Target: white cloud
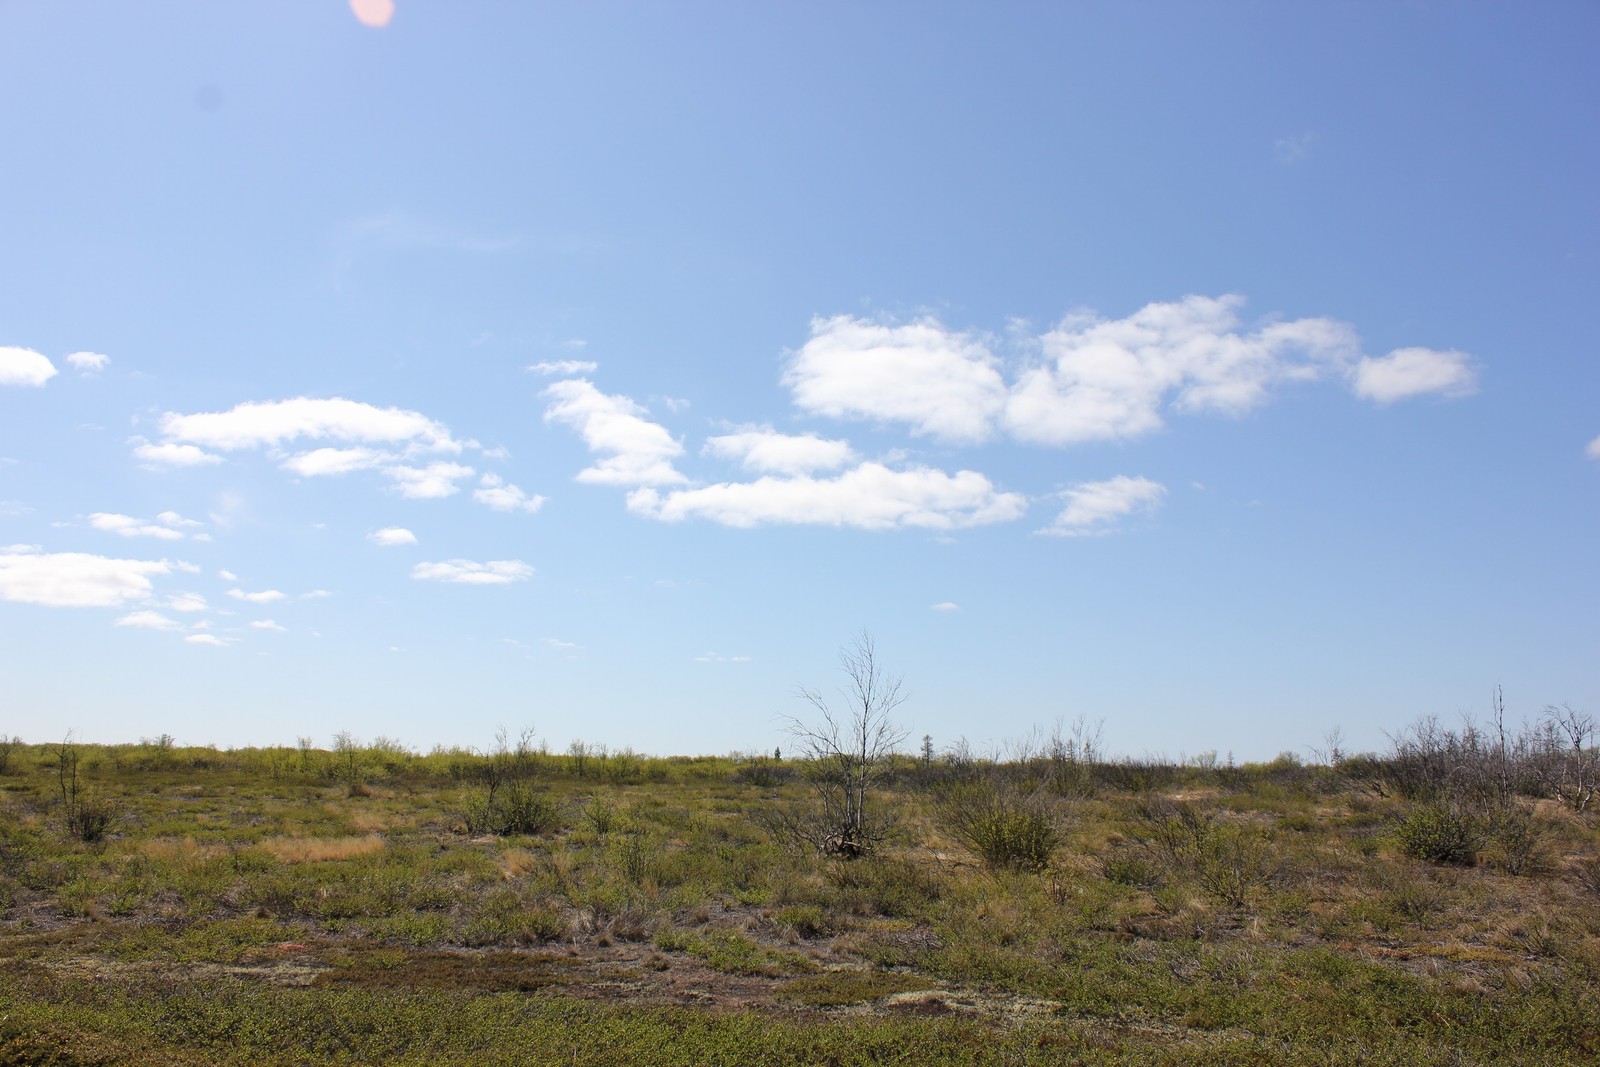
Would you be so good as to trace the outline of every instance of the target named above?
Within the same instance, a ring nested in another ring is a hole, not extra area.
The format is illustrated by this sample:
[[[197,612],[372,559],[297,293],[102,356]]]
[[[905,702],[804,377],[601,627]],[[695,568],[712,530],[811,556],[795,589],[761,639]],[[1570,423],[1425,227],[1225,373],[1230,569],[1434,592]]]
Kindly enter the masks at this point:
[[[800,409],[836,418],[856,418],[910,423],[913,433],[955,441],[979,442],[990,435],[992,421],[1005,406],[1006,389],[994,356],[979,338],[949,330],[932,318],[905,325],[889,325],[846,315],[812,319],[810,340],[793,356],[782,378]]]
[[[248,624],[251,628],[279,632],[287,632],[287,628],[270,619],[252,621]]]
[[[750,656],[723,656],[712,652],[694,658],[694,662],[709,663],[747,663],[752,661]]]
[[[384,473],[395,481],[397,489],[402,496],[413,499],[437,499],[455,494],[460,488],[456,482],[475,473],[472,467],[450,462],[434,462],[422,468],[399,465],[384,468]]]
[[[1143,477],[1118,476],[1105,481],[1081,483],[1059,494],[1067,504],[1050,525],[1038,532],[1058,536],[1076,536],[1104,532],[1118,519],[1137,511],[1148,511],[1158,507],[1166,494],[1166,488],[1159,483]]]
[[[394,546],[416,544],[418,540],[411,531],[403,528],[392,527],[376,530],[368,535],[368,540],[375,544],[382,546]]]
[[[559,360],[555,361],[544,361],[530,365],[526,369],[531,372],[547,375],[571,375],[593,373],[598,369],[598,363],[591,361],[569,360]]]
[[[225,639],[206,633],[188,634],[183,640],[189,644],[226,647],[229,642]]]
[[[1410,347],[1395,350],[1383,358],[1364,357],[1354,369],[1353,387],[1357,395],[1383,405],[1407,398],[1430,394],[1457,397],[1476,392],[1476,374],[1466,354],[1456,351],[1440,351],[1419,347]]]
[[[1316,141],[1315,135],[1309,132],[1274,140],[1274,156],[1277,161],[1284,164],[1296,163],[1306,158],[1310,153],[1311,147]]]
[[[181,593],[169,597],[167,601],[167,607],[175,611],[186,613],[192,613],[208,610],[208,605],[204,596],[197,593]]]
[[[152,592],[150,576],[170,574],[173,568],[169,562],[118,559],[82,553],[0,554],[0,599],[51,606],[119,606],[130,600],[146,600]]]
[[[225,569],[223,570],[218,570],[217,575],[224,580],[230,582],[237,581],[237,575],[230,571]]]
[[[483,563],[460,559],[455,559],[434,563],[430,562],[418,563],[413,569],[411,575],[413,579],[439,581],[466,584],[503,584],[527,580],[534,572],[531,566],[521,561],[489,561]]]
[[[1123,319],[1107,320],[1088,313],[1070,315],[1037,338],[1015,323],[1010,331],[1014,345],[1030,355],[1015,364],[1009,382],[986,337],[950,329],[932,318],[901,326],[844,315],[812,320],[810,340],[793,356],[782,378],[800,409],[832,417],[908,423],[913,433],[958,442],[982,442],[1002,427],[1020,441],[1051,446],[1138,437],[1162,428],[1166,411],[1240,415],[1268,402],[1279,383],[1356,376],[1360,393],[1382,400],[1396,390],[1457,392],[1471,388],[1471,375],[1459,353],[1432,353],[1424,375],[1417,356],[1363,361],[1358,338],[1350,325],[1326,318],[1306,318],[1247,326],[1241,322],[1242,296],[1188,296],[1173,302],[1152,302]],[[1405,371],[1404,385],[1389,384]]]
[[[339,441],[407,445],[426,450],[458,453],[463,445],[453,439],[445,426],[414,411],[380,407],[340,398],[322,399],[300,397],[282,401],[242,403],[227,411],[186,415],[170,412],[161,419],[161,430],[168,439],[229,451],[257,447],[276,447],[300,439],[330,439]]]
[[[320,599],[329,597],[333,595],[330,590],[322,589],[316,589],[300,595],[297,599],[304,600]]]
[[[529,494],[513,484],[505,484],[499,476],[494,474],[484,474],[481,479],[481,487],[473,492],[473,499],[495,510],[504,511],[523,511],[529,513],[537,512],[545,502],[545,498],[537,494]]]
[[[339,475],[359,470],[370,469],[392,458],[384,452],[363,447],[349,448],[324,447],[290,456],[280,464],[282,468],[305,477]]]
[[[58,373],[52,362],[40,353],[25,348],[0,346],[0,386],[12,385],[37,387],[42,385]]]
[[[688,479],[673,467],[673,461],[683,453],[683,447],[660,425],[641,417],[649,412],[626,396],[603,394],[584,378],[553,383],[543,393],[553,401],[545,412],[545,420],[561,422],[576,429],[591,452],[604,456],[600,461],[576,475],[579,482],[624,486],[683,484]]]
[[[280,591],[271,589],[255,592],[246,592],[241,589],[235,588],[228,591],[227,595],[235,599],[255,603],[268,603],[286,599],[286,594]]]
[[[204,526],[202,522],[184,517],[179,513],[170,510],[160,513],[157,517],[157,521],[168,526],[188,528]]]
[[[115,620],[114,625],[118,627],[130,627],[160,630],[175,630],[183,628],[178,622],[155,611],[145,610],[130,613]]]
[[[1600,437],[1597,437],[1587,445],[1586,454],[1589,458],[1596,459],[1600,459]]]
[[[758,473],[800,474],[823,470],[834,470],[847,466],[855,457],[847,441],[823,439],[813,434],[791,435],[776,432],[770,427],[742,428],[733,433],[708,438],[704,450],[705,454],[740,463],[745,470]]]
[[[147,523],[129,516],[112,513],[93,513],[88,516],[89,524],[95,529],[125,537],[137,537],[142,536],[168,540],[182,539],[184,535],[179,531],[166,526]]]
[[[952,613],[959,610],[959,605],[953,602],[946,601],[931,605],[931,610],[943,613]]]
[[[110,358],[103,354],[85,351],[70,353],[65,358],[66,362],[84,374],[93,374],[102,370],[110,363]]]
[[[628,496],[628,507],[634,512],[671,523],[698,516],[737,528],[768,524],[815,524],[880,529],[904,527],[951,529],[1015,520],[1025,512],[1028,503],[1021,494],[999,492],[984,475],[969,470],[953,474],[921,467],[898,471],[870,461],[830,479],[765,477],[749,483],[727,483],[671,492],[664,497],[653,489],[638,489]]]
[[[1237,312],[1244,298],[1234,295],[1217,298],[1189,296],[1175,303],[1152,303],[1123,319],[1109,321],[1086,315],[1071,316],[1040,338],[1043,361],[1020,373],[1005,410],[1005,425],[1017,438],[1037,444],[1064,445],[1093,440],[1135,438],[1161,428],[1164,404],[1186,412],[1243,413],[1266,402],[1272,386],[1283,380],[1315,380],[1330,366],[1341,366],[1359,354],[1359,343],[1349,326],[1320,317],[1269,324],[1252,331],[1241,330]]]
[[[545,643],[555,649],[562,651],[571,651],[580,650],[581,646],[576,643],[553,638],[546,638]]]
[[[136,438],[133,455],[149,467],[188,467],[222,463],[222,457],[205,451],[195,445],[166,442],[155,444]]]

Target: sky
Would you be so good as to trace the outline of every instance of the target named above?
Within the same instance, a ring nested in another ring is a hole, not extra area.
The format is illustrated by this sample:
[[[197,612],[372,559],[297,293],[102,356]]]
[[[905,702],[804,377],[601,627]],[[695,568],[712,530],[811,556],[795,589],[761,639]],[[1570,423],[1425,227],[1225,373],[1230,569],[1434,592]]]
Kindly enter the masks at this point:
[[[1600,273],[1600,9],[1591,4],[467,3],[408,0],[120,4],[7,0],[0,15],[0,729],[27,739],[249,745],[385,736],[415,747],[490,745],[497,727],[669,755],[771,750],[806,708],[795,687],[837,688],[839,649],[865,630],[909,699],[896,712],[910,740],[1001,748],[1040,725],[1101,722],[1108,753],[1305,755],[1337,726],[1351,749],[1375,749],[1418,716],[1486,715],[1497,685],[1513,721],[1563,702],[1600,715],[1600,370],[1593,327]]]

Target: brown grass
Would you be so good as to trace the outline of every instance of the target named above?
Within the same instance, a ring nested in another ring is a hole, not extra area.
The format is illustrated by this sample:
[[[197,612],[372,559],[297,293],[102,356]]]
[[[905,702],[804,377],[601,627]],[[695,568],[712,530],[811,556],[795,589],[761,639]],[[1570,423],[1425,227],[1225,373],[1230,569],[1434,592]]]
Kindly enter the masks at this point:
[[[344,860],[380,852],[385,846],[385,840],[377,834],[326,838],[308,837],[278,837],[265,840],[261,846],[282,863],[297,863]]]
[[[147,840],[139,844],[139,850],[149,858],[160,861],[183,864],[204,862],[227,854],[229,850],[226,845],[198,845],[191,835],[180,838],[163,838]]]

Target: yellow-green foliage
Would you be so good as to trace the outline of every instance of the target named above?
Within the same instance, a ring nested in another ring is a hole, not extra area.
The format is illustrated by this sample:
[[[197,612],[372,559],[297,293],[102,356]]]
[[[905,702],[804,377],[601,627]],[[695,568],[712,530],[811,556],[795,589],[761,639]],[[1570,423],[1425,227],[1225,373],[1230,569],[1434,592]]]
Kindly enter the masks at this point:
[[[1253,766],[1083,763],[1067,781],[1046,767],[978,764],[966,788],[1004,799],[1000,814],[1051,816],[1039,833],[1005,830],[994,853],[940,810],[956,794],[940,765],[901,760],[876,802],[895,811],[901,835],[872,857],[852,861],[787,850],[764,827],[770,805],[807,803],[804,776],[751,772],[748,758],[653,759],[626,752],[530,753],[529,792],[562,816],[515,833],[471,833],[463,817],[489,757],[459,750],[417,755],[390,741],[360,746],[356,796],[336,755],[310,746],[227,752],[155,743],[81,749],[79,775],[118,812],[102,841],[80,841],[63,819],[50,747],[14,746],[0,781],[0,1062],[305,1063],[518,1063],[532,1046],[560,1062],[1365,1063],[1584,1063],[1600,1046],[1600,835],[1583,814],[1527,797],[1485,815],[1477,866],[1446,865],[1413,842],[1434,810],[1372,789],[1338,771],[1285,761]],[[701,1013],[658,1007],[687,990],[735,1010]]]

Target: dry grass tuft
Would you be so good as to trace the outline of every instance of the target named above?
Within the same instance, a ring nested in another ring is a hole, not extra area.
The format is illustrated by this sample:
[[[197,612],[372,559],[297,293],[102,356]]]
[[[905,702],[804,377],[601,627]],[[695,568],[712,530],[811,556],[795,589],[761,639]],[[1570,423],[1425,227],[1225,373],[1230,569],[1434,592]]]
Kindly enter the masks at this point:
[[[306,837],[281,837],[264,840],[261,846],[282,863],[298,863],[345,860],[380,852],[385,846],[384,838],[376,834],[328,838]]]
[[[538,864],[538,858],[535,853],[523,848],[509,848],[501,852],[498,862],[503,876],[506,880],[513,880],[526,874]]]
[[[144,855],[159,862],[178,864],[200,863],[226,855],[229,850],[226,845],[198,845],[191,835],[180,838],[162,838],[147,840],[140,843],[139,848]]]

